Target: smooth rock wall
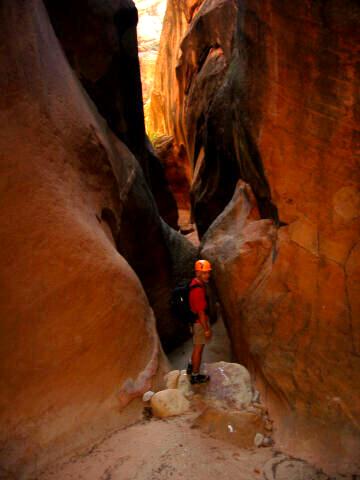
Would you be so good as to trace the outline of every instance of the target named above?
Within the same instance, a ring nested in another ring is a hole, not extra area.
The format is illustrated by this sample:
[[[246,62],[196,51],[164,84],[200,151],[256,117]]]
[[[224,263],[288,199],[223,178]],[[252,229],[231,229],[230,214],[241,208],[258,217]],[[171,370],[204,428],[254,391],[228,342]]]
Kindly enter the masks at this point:
[[[0,100],[1,241],[0,354],[0,475],[21,478],[33,476],[47,464],[61,456],[89,446],[115,428],[139,418],[141,406],[131,401],[157,383],[167,366],[155,328],[155,319],[139,279],[116,247],[116,233],[125,237],[126,231],[116,232],[125,210],[129,208],[129,193],[134,182],[142,183],[144,192],[138,187],[139,196],[149,191],[138,163],[126,146],[113,135],[80,85],[64,56],[41,1],[4,0],[0,7],[0,89],[2,93]],[[149,245],[155,239],[149,234]]]
[[[359,429],[359,341],[360,337],[359,182],[359,84],[360,6],[355,0],[306,2],[206,0],[198,3],[190,16],[184,13],[194,2],[171,2],[169,18],[177,35],[162,40],[163,48],[175,39],[179,48],[162,57],[162,78],[167,80],[169,89],[163,88],[154,103],[158,128],[173,136],[174,144],[185,149],[191,172],[193,211],[200,235],[204,237],[202,253],[215,263],[214,275],[237,357],[253,370],[277,421],[278,446],[297,456],[303,456],[332,472],[358,473]],[[248,183],[244,193],[234,192],[239,178]]]

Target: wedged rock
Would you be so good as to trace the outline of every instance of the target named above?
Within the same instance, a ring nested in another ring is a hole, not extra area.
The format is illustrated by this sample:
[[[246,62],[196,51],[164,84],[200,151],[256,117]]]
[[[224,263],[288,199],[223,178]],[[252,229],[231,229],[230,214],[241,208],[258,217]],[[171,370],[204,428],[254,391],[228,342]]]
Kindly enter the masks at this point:
[[[250,449],[254,447],[254,438],[259,432],[264,431],[264,422],[261,415],[245,411],[227,410],[209,407],[193,422],[193,427],[198,428],[212,437],[217,438],[236,445],[241,448],[248,448]]]
[[[183,414],[189,410],[190,404],[188,400],[184,396],[178,389],[168,389],[157,392],[151,399],[151,405],[152,411],[154,416],[161,418]]]
[[[181,231],[185,230],[189,225],[191,219],[190,204],[190,194],[191,174],[189,166],[186,161],[186,154],[184,148],[179,148],[174,141],[174,137],[164,134],[157,134],[153,141],[154,148],[164,168],[164,173],[176,201],[179,215],[178,223]]]

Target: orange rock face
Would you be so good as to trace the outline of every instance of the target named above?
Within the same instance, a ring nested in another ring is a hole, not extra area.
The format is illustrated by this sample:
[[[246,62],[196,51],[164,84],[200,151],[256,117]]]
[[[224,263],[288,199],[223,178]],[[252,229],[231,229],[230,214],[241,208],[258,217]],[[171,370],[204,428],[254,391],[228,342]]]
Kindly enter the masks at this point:
[[[118,249],[140,278],[156,317],[158,330],[164,348],[168,349],[184,340],[189,333],[187,328],[182,325],[171,315],[169,302],[172,287],[178,281],[192,275],[193,261],[196,252],[183,237],[171,230],[161,219],[170,225],[177,226],[178,215],[175,201],[167,186],[162,165],[145,135],[136,35],[137,12],[135,6],[125,1],[112,0],[105,4],[100,0],[89,2],[85,0],[59,2],[46,1],[52,24],[73,69],[89,95],[115,135],[127,145],[140,164],[142,171],[132,162],[114,162],[117,176],[124,187],[122,214],[120,220],[115,210],[105,209],[102,215],[112,230]],[[91,156],[91,148],[83,156]]]
[[[156,383],[158,374],[164,371],[166,365],[155,329],[155,319],[139,279],[126,261],[117,251],[111,212],[120,225],[133,185],[145,184],[137,162],[127,148],[111,134],[75,78],[61,50],[41,1],[3,1],[0,8],[0,42],[2,50],[0,66],[1,112],[0,161],[1,177],[1,262],[0,419],[1,467],[18,478],[28,478],[56,457],[89,444],[125,422],[138,418],[140,408],[123,410],[136,397]]]
[[[359,311],[355,302],[346,295],[347,288],[357,288],[352,279],[347,279],[342,268],[338,265],[309,251],[291,239],[291,226],[278,230],[270,220],[255,219],[254,200],[248,186],[240,184],[233,199],[204,236],[202,254],[215,264],[214,279],[223,305],[234,350],[241,361],[251,369],[275,420],[277,447],[307,459],[331,472],[357,472],[359,468],[358,455],[360,438],[357,420],[360,413],[358,400],[360,389],[358,373],[358,359],[354,350],[354,343],[359,332]],[[359,264],[354,262],[351,269],[358,272]]]
[[[176,75],[176,83],[169,92],[164,89],[157,122],[185,148],[192,170],[192,197],[193,211],[200,235],[205,235],[203,253],[215,262],[215,281],[226,313],[236,355],[254,369],[278,423],[278,446],[298,456],[302,455],[331,471],[355,472],[359,471],[359,355],[360,351],[359,270],[359,180],[358,159],[359,119],[356,96],[359,85],[358,69],[360,8],[357,1],[300,2],[207,0],[198,4],[192,15],[186,17],[183,4],[173,4],[172,18],[186,18],[187,25],[179,49],[169,56],[167,78]],[[237,192],[223,219],[215,220],[231,198],[239,178],[249,183],[254,194]]]

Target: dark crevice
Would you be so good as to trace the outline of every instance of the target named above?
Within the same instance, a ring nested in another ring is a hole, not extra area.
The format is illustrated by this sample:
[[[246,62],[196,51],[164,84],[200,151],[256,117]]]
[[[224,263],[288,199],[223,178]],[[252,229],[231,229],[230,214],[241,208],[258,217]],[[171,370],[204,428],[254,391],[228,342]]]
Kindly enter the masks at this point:
[[[201,53],[199,56],[197,66],[197,73],[199,73],[200,72],[210,53],[213,49],[221,48],[219,44],[217,43],[213,44],[215,45],[210,45],[205,48]]]
[[[115,213],[110,209],[108,208],[103,208],[101,212],[101,221],[105,221],[109,227],[113,237],[115,244],[118,233],[118,225]]]

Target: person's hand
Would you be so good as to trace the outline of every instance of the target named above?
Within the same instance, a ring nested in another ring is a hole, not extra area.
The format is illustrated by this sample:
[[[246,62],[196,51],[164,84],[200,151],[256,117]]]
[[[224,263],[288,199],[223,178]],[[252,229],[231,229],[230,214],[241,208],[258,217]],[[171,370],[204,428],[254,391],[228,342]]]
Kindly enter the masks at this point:
[[[211,339],[212,335],[212,333],[211,329],[207,329],[209,330],[205,330],[205,338],[207,339]]]

